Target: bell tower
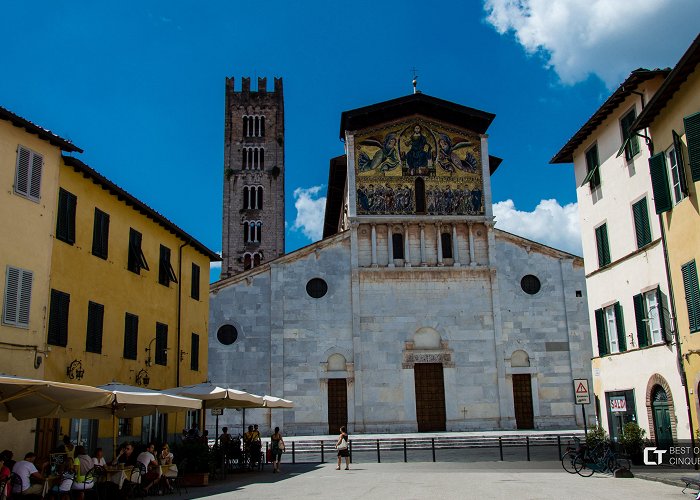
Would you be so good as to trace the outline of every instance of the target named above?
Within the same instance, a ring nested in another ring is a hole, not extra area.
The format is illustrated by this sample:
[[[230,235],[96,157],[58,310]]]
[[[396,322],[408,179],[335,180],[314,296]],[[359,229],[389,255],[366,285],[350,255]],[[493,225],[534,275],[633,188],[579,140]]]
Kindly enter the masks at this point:
[[[226,78],[225,95],[225,120],[222,261],[221,280],[259,265],[284,254],[284,108],[282,78],[274,78],[274,88],[272,92],[267,92],[267,78],[258,78],[257,91],[250,91],[250,77],[241,78],[241,90],[235,91],[233,78]]]

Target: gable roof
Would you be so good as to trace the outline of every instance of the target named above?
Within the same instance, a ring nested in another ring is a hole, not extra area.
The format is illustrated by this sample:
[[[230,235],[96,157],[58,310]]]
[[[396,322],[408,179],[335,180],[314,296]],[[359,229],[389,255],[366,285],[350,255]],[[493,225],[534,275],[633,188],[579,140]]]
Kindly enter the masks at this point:
[[[577,255],[526,238],[494,227],[495,236],[507,239],[521,246],[525,246],[538,251],[538,252],[557,258],[572,259],[575,265],[583,266],[584,259]]]
[[[19,116],[0,105],[0,118],[11,122],[14,126],[25,129],[28,133],[33,134],[66,152],[76,152],[81,153],[84,151],[69,141],[55,134],[48,130],[41,127],[26,119]]]
[[[647,128],[668,103],[681,86],[695,69],[700,62],[700,35],[698,35],[671,72],[670,72],[661,86],[650,101],[631,126],[633,130],[637,130]]]
[[[394,120],[415,114],[419,114],[438,119],[456,126],[469,129],[481,134],[485,133],[495,117],[494,114],[468,107],[420,93],[410,94],[410,95],[343,112],[341,116],[340,131],[340,139],[344,140],[346,130],[358,130]]]
[[[640,84],[653,78],[659,76],[665,77],[670,71],[670,69],[662,69],[648,70],[643,68],[639,68],[631,72],[630,76],[625,80],[588,120],[569,140],[550,161],[549,164],[569,163],[573,163],[573,153],[614,111]]]
[[[180,228],[158,212],[139,200],[86,164],[77,158],[66,156],[62,157],[64,164],[73,168],[76,172],[80,172],[85,177],[109,192],[127,205],[132,207],[137,211],[179,238],[184,241],[188,242],[191,246],[210,259],[210,261],[222,261],[221,257],[216,253],[209,249],[193,237]]]

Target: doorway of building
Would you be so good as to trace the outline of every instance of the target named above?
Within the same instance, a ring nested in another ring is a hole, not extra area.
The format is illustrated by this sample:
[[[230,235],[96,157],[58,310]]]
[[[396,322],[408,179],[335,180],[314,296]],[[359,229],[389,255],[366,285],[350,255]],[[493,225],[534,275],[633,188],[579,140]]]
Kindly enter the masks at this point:
[[[443,365],[440,363],[416,363],[414,367],[416,407],[416,412],[418,432],[446,431],[446,424],[445,395],[444,388]]]
[[[58,436],[59,420],[50,418],[41,418],[37,420],[35,449],[37,450],[37,456],[41,459],[48,459],[49,455],[54,449],[59,441]]]
[[[329,434],[338,434],[341,426],[347,426],[347,385],[345,377],[338,379],[328,379],[328,416]]]
[[[531,374],[512,374],[513,390],[513,395],[515,415],[517,429],[534,429],[534,417],[532,399]]]
[[[665,448],[671,446],[673,442],[670,413],[667,392],[660,386],[656,386],[652,393],[652,409],[656,441],[656,445],[660,448]]]

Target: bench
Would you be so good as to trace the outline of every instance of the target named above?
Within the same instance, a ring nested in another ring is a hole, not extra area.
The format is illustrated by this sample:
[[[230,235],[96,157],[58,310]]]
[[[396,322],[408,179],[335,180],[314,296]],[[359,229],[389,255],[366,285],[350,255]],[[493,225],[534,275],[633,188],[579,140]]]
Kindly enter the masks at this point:
[[[681,481],[685,483],[685,487],[683,488],[682,493],[685,493],[685,490],[689,488],[691,485],[696,487],[696,488],[700,489],[700,477],[693,478],[691,477],[680,477]]]

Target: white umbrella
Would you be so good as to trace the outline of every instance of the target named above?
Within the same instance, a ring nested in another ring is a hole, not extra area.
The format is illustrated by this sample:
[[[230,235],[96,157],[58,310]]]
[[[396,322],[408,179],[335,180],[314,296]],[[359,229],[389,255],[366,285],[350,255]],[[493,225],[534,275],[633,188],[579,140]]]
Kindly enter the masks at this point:
[[[218,386],[210,382],[205,382],[198,384],[174,388],[165,390],[164,393],[198,399],[201,400],[204,408],[208,409],[217,408],[260,408],[264,406],[264,398],[260,396],[248,393],[244,391]]]
[[[292,401],[276,397],[265,395],[263,397],[265,408],[294,408],[294,404]]]
[[[0,376],[0,420],[7,421],[10,413],[18,420],[23,420],[35,418],[54,418],[69,416],[70,413],[97,406],[110,405],[114,396],[109,392],[99,388],[83,385],[8,376]]]

